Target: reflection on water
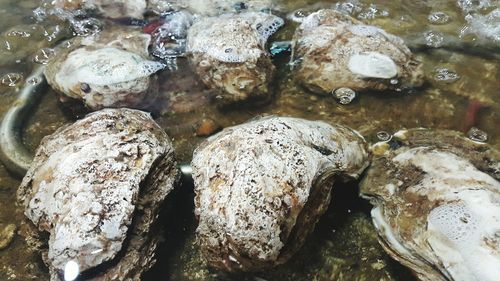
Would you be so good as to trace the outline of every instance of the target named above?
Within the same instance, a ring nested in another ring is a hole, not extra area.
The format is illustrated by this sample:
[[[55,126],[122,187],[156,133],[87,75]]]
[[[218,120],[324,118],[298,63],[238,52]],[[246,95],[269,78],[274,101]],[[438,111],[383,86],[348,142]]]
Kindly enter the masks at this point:
[[[328,1],[299,0],[295,1],[279,1],[276,9],[281,15],[292,14],[296,17],[322,7],[332,7],[350,14],[367,23],[379,26],[387,31],[408,39],[408,44],[415,47],[417,57],[424,63],[426,86],[421,90],[404,93],[353,93],[345,89],[328,96],[313,95],[294,83],[290,71],[289,58],[285,52],[276,56],[273,61],[279,71],[272,86],[276,96],[270,104],[253,107],[221,108],[212,105],[209,92],[196,80],[185,59],[178,59],[176,71],[166,70],[159,74],[160,90],[169,97],[165,107],[158,110],[157,122],[172,136],[180,162],[188,162],[193,149],[205,136],[221,128],[241,123],[260,114],[285,115],[345,124],[361,132],[368,141],[374,142],[402,128],[425,127],[469,131],[469,135],[479,141],[486,141],[500,150],[500,142],[497,128],[500,121],[498,48],[498,20],[499,8],[492,6],[493,1],[386,1],[378,0]],[[168,214],[164,223],[165,241],[161,247],[157,264],[147,276],[149,280],[184,280],[370,280],[361,277],[377,275],[380,280],[411,280],[408,272],[382,252],[367,216],[368,204],[356,197],[356,186],[337,187],[330,207],[311,238],[291,262],[268,272],[239,276],[227,275],[207,269],[198,255],[194,241],[195,220],[192,214],[193,209],[191,187],[187,183],[182,191],[176,191],[168,202],[176,215],[174,220]],[[35,64],[45,64],[56,55],[53,46],[69,36],[68,23],[53,17],[37,22],[33,10],[39,6],[40,1],[26,0],[0,2],[0,91],[2,99],[0,110],[2,114],[13,104],[20,86],[37,81],[25,81]],[[7,235],[8,227],[17,226],[17,233],[25,231],[19,223],[23,218],[22,210],[15,206],[15,192],[20,180],[11,177],[0,165],[0,243],[9,242],[5,248],[0,250],[0,280],[46,280],[48,274],[39,256],[28,251],[26,244],[19,235]],[[24,136],[26,144],[33,150],[43,137],[72,120],[72,112],[60,107],[55,94],[49,91],[31,117]],[[297,24],[290,21],[269,41],[290,41]],[[95,25],[85,23],[82,30],[94,30]]]

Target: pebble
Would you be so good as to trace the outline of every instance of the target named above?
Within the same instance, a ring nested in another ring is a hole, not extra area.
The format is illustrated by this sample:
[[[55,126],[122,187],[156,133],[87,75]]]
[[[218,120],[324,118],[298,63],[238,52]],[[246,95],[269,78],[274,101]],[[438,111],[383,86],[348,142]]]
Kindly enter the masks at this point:
[[[7,224],[0,233],[0,250],[2,250],[8,247],[13,240],[15,236],[16,228],[17,228],[15,224]]]
[[[220,126],[212,119],[206,118],[208,119],[204,119],[200,122],[198,127],[196,131],[196,136],[209,136],[213,134],[219,130],[220,128]]]

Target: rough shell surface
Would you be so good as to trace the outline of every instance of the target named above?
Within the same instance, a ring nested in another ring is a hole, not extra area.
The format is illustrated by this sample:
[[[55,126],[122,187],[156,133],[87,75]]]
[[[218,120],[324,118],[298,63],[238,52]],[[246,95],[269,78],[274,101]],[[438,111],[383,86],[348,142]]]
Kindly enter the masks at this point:
[[[187,40],[187,50],[191,55],[191,60],[198,75],[208,87],[219,90],[225,102],[235,102],[250,99],[266,99],[270,96],[269,84],[273,77],[275,70],[265,46],[267,39],[284,24],[283,20],[276,16],[264,13],[249,12],[234,15],[228,14],[218,17],[204,18],[194,24],[189,30]]]
[[[150,35],[144,34],[137,30],[131,29],[117,28],[104,31],[94,36],[76,39],[72,42],[73,47],[66,49],[60,48],[57,58],[50,62],[45,71],[45,75],[50,86],[66,97],[82,101],[86,106],[93,110],[109,107],[123,107],[142,108],[152,98],[151,96],[157,84],[156,79],[150,76],[165,67],[162,63],[149,60],[147,49],[150,39]]]
[[[51,279],[56,280],[68,261],[75,261],[82,272],[100,266],[99,280],[133,279],[138,280],[143,271],[147,270],[154,262],[153,257],[157,241],[150,230],[155,221],[160,206],[167,194],[171,191],[178,176],[171,143],[164,131],[153,121],[149,114],[131,109],[107,109],[90,114],[83,119],[60,129],[43,140],[37,151],[32,165],[18,190],[18,200],[25,209],[25,215],[40,232],[49,232],[48,250],[42,250],[45,260],[51,270]]]
[[[414,271],[421,280],[438,280],[455,281],[478,280],[490,281],[497,280],[500,275],[500,182],[500,153],[487,145],[474,142],[453,131],[435,131],[424,129],[415,129],[397,132],[393,138],[392,149],[381,151],[373,160],[372,165],[361,185],[361,195],[369,199],[374,206],[372,210],[372,217],[379,234],[381,244],[391,256]],[[374,146],[383,147],[380,143]]]
[[[143,15],[146,10],[147,2],[146,0],[112,0],[114,1],[108,0],[55,0],[54,4],[56,7],[68,9],[72,10],[77,9],[81,9],[94,10],[101,14],[105,17],[110,18],[118,18],[129,17],[133,18],[142,19]]]
[[[195,186],[195,213],[199,219],[199,225],[197,229],[197,239],[204,255],[212,266],[231,271],[241,271],[257,270],[283,263],[287,260],[299,249],[319,218],[325,212],[330,200],[330,191],[334,181],[343,178],[357,178],[368,164],[364,140],[354,130],[341,126],[332,126],[323,122],[283,117],[268,117],[226,129],[206,140],[195,150],[192,163]]]
[[[297,81],[311,91],[321,94],[330,93],[334,90],[343,87],[351,88],[356,91],[371,90],[384,90],[420,86],[423,82],[423,74],[420,63],[414,57],[401,38],[388,33],[378,27],[366,25],[355,19],[334,10],[320,10],[305,18],[296,31],[292,43],[292,61]],[[366,56],[373,60],[366,61]],[[359,58],[365,56],[364,60]]]

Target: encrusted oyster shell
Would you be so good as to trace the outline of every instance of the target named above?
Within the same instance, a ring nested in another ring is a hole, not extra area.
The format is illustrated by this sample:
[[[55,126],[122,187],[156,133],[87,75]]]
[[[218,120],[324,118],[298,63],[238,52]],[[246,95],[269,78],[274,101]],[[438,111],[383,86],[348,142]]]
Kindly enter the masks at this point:
[[[72,47],[65,49],[61,47],[57,52],[58,56],[47,65],[45,73],[49,85],[65,97],[82,101],[89,109],[96,110],[111,107],[119,107],[144,108],[153,98],[158,83],[151,75],[165,67],[162,63],[154,61],[148,59],[148,53],[147,49],[151,38],[149,34],[145,34],[136,29],[112,28],[94,36],[76,39],[71,41]]]
[[[421,129],[415,129],[397,132],[390,143],[379,143],[375,145],[376,156],[361,185],[361,195],[373,203],[372,217],[379,234],[381,244],[391,256],[410,268],[422,280],[464,281],[475,280],[490,281],[497,280],[500,275],[500,177],[500,153],[483,143],[478,143],[464,137],[459,132]]]
[[[48,249],[42,249],[45,261],[51,271],[51,280],[58,280],[68,261],[76,262],[85,279],[112,280],[139,280],[142,273],[154,264],[153,258],[158,238],[150,231],[157,218],[159,207],[178,179],[178,172],[171,142],[166,134],[153,120],[148,113],[129,109],[107,109],[90,114],[73,124],[61,128],[53,134],[44,138],[37,151],[32,165],[23,180],[18,191],[18,201],[25,209],[26,216],[39,231],[49,233]],[[100,267],[96,273],[86,273],[96,267]]]
[[[401,38],[388,33],[378,27],[367,25],[349,16],[333,10],[325,9],[311,14],[305,18],[295,32],[292,43],[292,61],[297,81],[311,91],[321,94],[330,93],[339,88],[345,87],[357,91],[399,89],[406,87],[415,87],[423,84],[423,74],[420,62],[416,60]]]
[[[330,193],[333,183],[338,180],[357,178],[368,164],[365,141],[357,132],[340,125],[332,126],[324,122],[285,117],[267,117],[237,126],[228,128],[204,141],[194,152],[192,164],[195,187],[195,213],[199,220],[199,225],[196,232],[198,242],[206,259],[214,267],[230,271],[244,271],[257,270],[284,263],[303,245],[304,241],[326,209],[330,201]]]
[[[265,47],[268,38],[285,23],[282,19],[274,15],[258,12],[249,12],[238,14],[227,14],[217,17],[204,18],[194,24],[188,31],[187,44],[187,50],[190,54],[192,63],[201,80],[210,88],[217,89],[220,94],[220,100],[224,103],[229,103],[250,100],[268,100],[271,94],[269,84],[274,76],[275,68]]]

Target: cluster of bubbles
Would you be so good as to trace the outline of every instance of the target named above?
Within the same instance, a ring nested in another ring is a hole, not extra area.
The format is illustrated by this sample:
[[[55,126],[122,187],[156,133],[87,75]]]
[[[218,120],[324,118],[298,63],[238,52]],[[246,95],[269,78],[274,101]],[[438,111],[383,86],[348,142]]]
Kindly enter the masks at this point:
[[[19,73],[7,73],[2,76],[0,80],[1,84],[6,86],[13,87],[17,86],[22,80],[23,79],[23,75]]]
[[[452,70],[445,68],[436,68],[434,72],[435,72],[434,79],[438,81],[449,82],[453,82],[459,79],[460,77],[457,73]]]
[[[424,35],[426,45],[433,48],[438,48],[442,46],[444,41],[444,36],[442,33],[435,31],[430,30],[430,31],[425,32]]]
[[[436,25],[440,25],[448,23],[451,19],[450,16],[443,12],[434,12],[429,15],[428,18],[429,23]]]
[[[470,139],[474,141],[483,143],[487,141],[488,140],[488,136],[487,133],[475,127],[472,127],[467,133],[467,137]]]
[[[363,3],[358,0],[352,0],[350,1],[345,1],[337,3],[333,6],[333,9],[356,17],[361,20],[368,20],[383,17],[389,17],[389,11],[375,4],[371,4],[367,5]]]
[[[156,29],[152,34],[152,55],[165,61],[170,68],[176,68],[176,58],[185,55],[186,49],[187,30],[192,25],[194,18],[190,13],[183,11],[173,12],[163,15],[163,24]]]
[[[42,65],[48,64],[50,60],[54,58],[56,55],[56,53],[54,49],[50,48],[42,48],[34,54],[33,59],[33,60],[35,63],[44,64]]]
[[[67,21],[71,26],[75,36],[87,36],[95,34],[102,30],[102,24],[97,18],[87,17],[87,15],[84,11],[78,10],[66,10],[61,8],[45,7],[42,5],[33,11],[35,19],[39,22],[45,21],[48,17],[53,16],[61,20]]]

